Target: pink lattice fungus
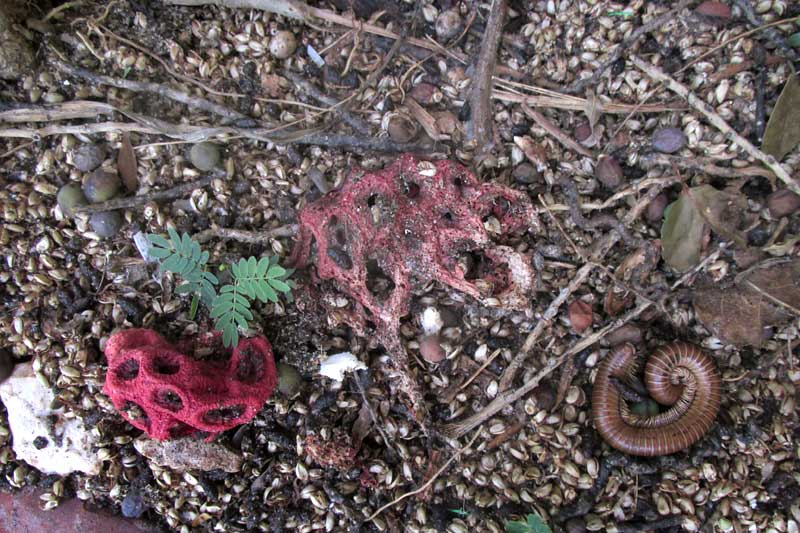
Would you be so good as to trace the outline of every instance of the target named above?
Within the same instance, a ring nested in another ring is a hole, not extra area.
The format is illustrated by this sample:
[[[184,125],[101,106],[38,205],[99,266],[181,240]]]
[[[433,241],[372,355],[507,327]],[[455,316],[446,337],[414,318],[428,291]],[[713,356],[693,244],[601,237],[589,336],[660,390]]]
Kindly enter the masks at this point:
[[[434,279],[488,304],[518,310],[529,309],[534,273],[530,258],[508,246],[494,244],[489,231],[498,235],[525,231],[538,223],[528,195],[503,186],[481,182],[464,167],[451,161],[428,162],[406,154],[382,171],[371,173],[354,169],[345,185],[304,208],[300,214],[300,235],[292,254],[296,267],[308,264],[314,240],[317,247],[317,272],[321,279],[334,279],[341,289],[369,311],[369,319],[378,323],[380,336],[392,335],[397,329],[400,318],[408,312],[413,280],[421,285]]]
[[[214,360],[197,360],[185,353],[201,347],[207,350],[223,350],[218,334],[203,336],[172,345],[156,332],[148,329],[133,329],[115,333],[107,342],[105,353],[108,360],[108,369],[104,390],[125,419],[151,437],[161,440],[180,437],[200,431],[216,434],[251,420],[277,387],[278,379],[271,346],[264,336],[242,339],[234,350],[226,350],[227,357]]]

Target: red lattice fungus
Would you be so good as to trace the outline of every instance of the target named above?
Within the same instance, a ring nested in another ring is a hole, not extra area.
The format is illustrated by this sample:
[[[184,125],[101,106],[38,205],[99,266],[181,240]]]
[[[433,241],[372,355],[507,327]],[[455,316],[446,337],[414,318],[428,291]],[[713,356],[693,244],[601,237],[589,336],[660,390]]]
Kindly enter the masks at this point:
[[[151,437],[161,440],[180,437],[200,431],[215,434],[247,422],[253,418],[276,388],[278,380],[271,345],[264,336],[243,339],[234,350],[227,350],[225,360],[205,361],[197,360],[184,353],[192,351],[201,344],[207,349],[223,350],[217,334],[183,341],[175,347],[152,329],[133,329],[115,333],[107,342],[105,353],[108,360],[108,369],[104,390],[125,419]]]
[[[527,195],[500,185],[479,182],[465,167],[451,161],[427,162],[405,155],[382,171],[371,173],[361,170],[353,171],[344,185],[304,208],[300,214],[300,234],[293,252],[293,263],[300,268],[308,263],[314,240],[317,247],[317,272],[321,279],[334,279],[340,288],[368,310],[371,315],[351,317],[376,321],[382,341],[395,336],[401,317],[408,312],[412,279],[421,284],[436,280],[476,298],[484,303],[520,311],[530,307],[530,293],[534,278],[530,258],[508,247],[493,244],[485,225],[491,218],[499,222],[498,234],[524,231],[538,222]]]

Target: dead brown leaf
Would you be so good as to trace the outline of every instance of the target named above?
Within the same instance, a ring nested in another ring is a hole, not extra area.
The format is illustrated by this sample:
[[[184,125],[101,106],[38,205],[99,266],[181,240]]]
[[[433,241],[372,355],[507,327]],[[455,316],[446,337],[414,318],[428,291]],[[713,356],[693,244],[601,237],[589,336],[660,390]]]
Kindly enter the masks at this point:
[[[357,418],[354,422],[351,431],[351,435],[354,449],[359,450],[360,449],[364,439],[371,429],[372,420],[369,407],[366,401],[363,401]]]
[[[118,172],[127,191],[134,192],[138,190],[138,170],[136,157],[128,133],[124,133],[122,137],[122,141],[117,160],[117,164]]]
[[[744,231],[753,219],[748,210],[747,200],[743,195],[729,190],[723,191],[707,185],[689,189],[689,196],[701,215],[716,233],[723,238],[734,242],[741,247],[747,246],[747,238]]]
[[[800,260],[766,260],[738,276],[735,286],[729,287],[715,287],[696,291],[693,300],[694,308],[698,318],[705,327],[721,340],[737,346],[752,346],[759,347],[763,342],[767,328],[781,323],[792,313],[800,317]]]
[[[583,331],[591,325],[593,321],[593,315],[591,305],[580,300],[574,300],[569,306],[568,310],[570,322],[574,330],[579,333]]]

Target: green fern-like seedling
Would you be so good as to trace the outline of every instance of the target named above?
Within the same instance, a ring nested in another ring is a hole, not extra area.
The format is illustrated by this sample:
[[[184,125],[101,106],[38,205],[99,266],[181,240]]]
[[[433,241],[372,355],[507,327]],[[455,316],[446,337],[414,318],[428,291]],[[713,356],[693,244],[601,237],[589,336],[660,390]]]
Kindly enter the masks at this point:
[[[146,237],[153,246],[150,251],[151,255],[161,260],[161,267],[180,276],[184,282],[175,289],[177,294],[192,294],[191,319],[195,316],[198,299],[210,308],[217,296],[215,287],[218,283],[218,278],[206,270],[209,255],[207,251],[201,250],[200,245],[185,232],[181,237],[173,228],[168,228],[169,239],[157,234],[151,234]]]
[[[292,280],[287,279],[294,270],[285,269],[277,263],[277,257],[273,256],[258,260],[254,257],[242,259],[230,265],[233,283],[223,286],[212,307],[211,316],[215,321],[215,329],[222,331],[224,346],[236,346],[238,342],[238,328],[248,328],[248,321],[252,320],[251,302],[257,299],[263,302],[278,302],[279,294],[283,294],[287,300],[291,301],[291,290],[296,286]]]

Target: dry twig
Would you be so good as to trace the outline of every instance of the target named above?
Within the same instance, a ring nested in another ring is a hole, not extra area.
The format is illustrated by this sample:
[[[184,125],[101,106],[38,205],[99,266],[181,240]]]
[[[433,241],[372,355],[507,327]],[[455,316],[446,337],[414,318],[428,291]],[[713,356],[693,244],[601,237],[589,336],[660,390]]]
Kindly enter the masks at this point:
[[[521,106],[525,114],[532,119],[548,133],[555,138],[564,146],[568,149],[572,150],[586,157],[593,157],[593,154],[587,149],[579,144],[556,125],[539,112],[531,108],[526,104],[522,102]]]
[[[762,151],[740,135],[718,114],[707,104],[699,98],[684,85],[676,81],[657,67],[636,56],[632,56],[631,61],[640,69],[656,81],[665,83],[669,89],[687,100],[688,104],[706,117],[708,121],[723,133],[729,136],[731,140],[741,148],[750,156],[766,165],[782,181],[795,193],[800,194],[800,184],[788,174],[786,170],[771,156]]]
[[[692,0],[681,0],[675,7],[661,15],[652,19],[634,30],[629,37],[625,39],[618,45],[614,49],[611,55],[604,61],[599,66],[590,77],[581,79],[572,84],[565,92],[572,94],[582,94],[587,88],[595,86],[599,83],[600,79],[607,69],[611,67],[621,57],[623,52],[636,42],[642,36],[670,22],[675,20],[678,13],[691,3]]]
[[[193,239],[200,243],[205,243],[215,238],[228,239],[250,244],[268,244],[275,238],[295,236],[299,227],[295,224],[290,224],[266,230],[260,231],[249,231],[232,228],[214,227],[203,230],[193,235]]]
[[[492,78],[495,68],[497,54],[507,9],[506,0],[493,0],[490,6],[490,13],[487,21],[481,48],[477,58],[469,98],[471,117],[467,125],[467,140],[476,143],[476,153],[479,161],[490,152],[494,144],[493,133],[493,115],[491,106]]]

